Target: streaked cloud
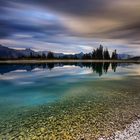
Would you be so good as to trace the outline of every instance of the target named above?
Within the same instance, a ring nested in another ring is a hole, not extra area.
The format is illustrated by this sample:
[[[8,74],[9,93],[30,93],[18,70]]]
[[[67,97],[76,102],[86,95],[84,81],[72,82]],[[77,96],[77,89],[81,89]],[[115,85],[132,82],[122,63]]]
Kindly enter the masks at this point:
[[[0,43],[6,45],[19,48],[28,47],[32,48],[36,50],[50,50],[58,52],[75,53],[83,51],[87,52],[92,50],[94,47],[98,47],[101,42],[104,46],[109,46],[110,50],[117,48],[119,52],[126,52],[139,55],[140,51],[140,13],[140,0],[116,0],[68,0],[31,0],[0,0]]]

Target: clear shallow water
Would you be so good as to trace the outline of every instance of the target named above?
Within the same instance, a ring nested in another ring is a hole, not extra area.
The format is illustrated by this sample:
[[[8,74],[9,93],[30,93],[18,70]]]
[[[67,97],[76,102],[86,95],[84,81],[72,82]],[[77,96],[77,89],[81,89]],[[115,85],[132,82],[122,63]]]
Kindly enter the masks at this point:
[[[48,63],[50,64],[14,65],[0,65],[0,118],[1,122],[0,129],[0,137],[5,138],[29,139],[33,138],[38,139],[41,137],[48,139],[79,139],[83,137],[86,139],[91,138],[96,138],[102,135],[110,135],[113,131],[121,129],[128,123],[130,122],[138,116],[140,112],[140,86],[139,88],[140,80],[140,64],[127,64],[91,63],[54,64]]]

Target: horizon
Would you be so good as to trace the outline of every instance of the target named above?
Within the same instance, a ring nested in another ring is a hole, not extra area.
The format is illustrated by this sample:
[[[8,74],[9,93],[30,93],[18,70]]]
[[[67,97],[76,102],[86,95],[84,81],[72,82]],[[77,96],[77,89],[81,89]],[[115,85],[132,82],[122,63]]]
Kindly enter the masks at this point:
[[[69,1],[62,0],[58,2],[55,0],[49,0],[45,1],[41,0],[31,0],[30,2],[26,0],[6,0],[8,1],[2,0],[0,2],[0,44],[7,47],[15,49],[24,49],[29,48],[36,51],[50,51],[58,53],[71,54],[76,54],[81,52],[88,53],[97,48],[101,44],[111,52],[116,49],[119,54],[140,55],[140,43],[139,39],[140,33],[140,14],[139,16],[140,8],[140,1],[122,0],[115,1],[109,0],[86,0],[88,1],[80,0],[67,0]]]
[[[44,51],[43,50],[41,51],[30,48],[15,48],[4,46],[1,44],[0,43],[0,48],[1,46],[6,47],[10,49],[19,50],[25,50],[29,49],[33,51],[38,53],[38,52],[50,52],[58,54],[71,55],[80,54],[81,53],[86,54],[93,53],[93,51],[97,49],[98,47],[99,49],[99,45],[97,48],[93,48],[95,49],[88,52],[86,52],[86,53],[82,51],[78,53],[72,53],[58,52],[53,52],[48,50],[44,50]],[[112,51],[109,51],[109,50],[106,46],[106,49],[103,45],[103,51],[107,49],[110,55],[111,56],[113,51],[115,51],[116,50],[117,51],[116,49]],[[130,54],[124,53],[119,53],[117,52],[117,54],[121,54],[119,55],[124,54],[128,55]],[[131,55],[132,56],[139,56],[137,55]],[[101,43],[100,45],[102,45]]]

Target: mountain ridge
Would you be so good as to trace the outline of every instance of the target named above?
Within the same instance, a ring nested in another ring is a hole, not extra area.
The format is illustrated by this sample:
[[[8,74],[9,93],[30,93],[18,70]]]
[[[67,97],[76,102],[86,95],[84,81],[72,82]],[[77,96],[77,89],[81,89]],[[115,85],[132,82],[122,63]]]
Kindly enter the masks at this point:
[[[13,59],[12,58],[14,59],[30,57],[30,56],[35,57],[41,56],[41,57],[45,55],[46,58],[47,56],[49,52],[50,51],[38,51],[38,52],[33,50],[29,48],[26,48],[22,50],[18,50],[14,49],[1,45],[0,46],[0,58],[3,59],[11,59],[9,58]],[[85,54],[83,52],[75,54],[69,54],[59,53],[55,53],[53,52],[54,57],[57,58],[75,58],[82,59],[82,58]],[[137,56],[133,56],[128,54],[122,53],[124,54],[118,54],[118,59],[130,59],[134,57],[135,57]],[[92,53],[89,53],[87,54],[92,55]]]

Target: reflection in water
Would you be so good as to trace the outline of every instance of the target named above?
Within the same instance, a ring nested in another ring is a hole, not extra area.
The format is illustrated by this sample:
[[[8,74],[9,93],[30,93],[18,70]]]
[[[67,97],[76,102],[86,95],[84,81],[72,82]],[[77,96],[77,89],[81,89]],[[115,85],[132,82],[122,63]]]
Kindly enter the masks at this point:
[[[112,71],[113,69],[115,73],[116,72],[117,64],[118,63],[112,63]]]
[[[0,65],[0,74],[3,74],[8,73],[12,71],[18,70],[22,70],[31,71],[35,69],[36,68],[44,69],[48,69],[50,70],[56,67],[70,66],[72,65],[81,67],[92,68],[93,72],[95,72],[99,74],[99,76],[100,76],[104,73],[102,72],[107,73],[110,66],[110,63],[106,62],[104,63],[48,63],[44,64],[46,63],[42,64],[4,64]],[[117,67],[117,63],[111,63],[112,70],[115,72]]]
[[[107,137],[113,134],[113,132],[119,131],[125,128],[127,124],[131,123],[131,121],[136,119],[137,116],[140,116],[140,89],[139,85],[140,81],[140,65],[115,63],[49,63],[45,64],[26,64],[0,65],[0,73],[6,75],[0,75],[0,140],[4,139],[8,140],[13,139],[44,139],[46,140],[51,139],[68,140],[97,139],[103,136]],[[101,75],[108,72],[108,74],[100,78],[96,75]],[[114,72],[110,72],[112,68]],[[93,70],[94,74],[91,74]],[[115,74],[116,69],[117,67],[117,71]],[[25,72],[30,71],[32,72]]]

